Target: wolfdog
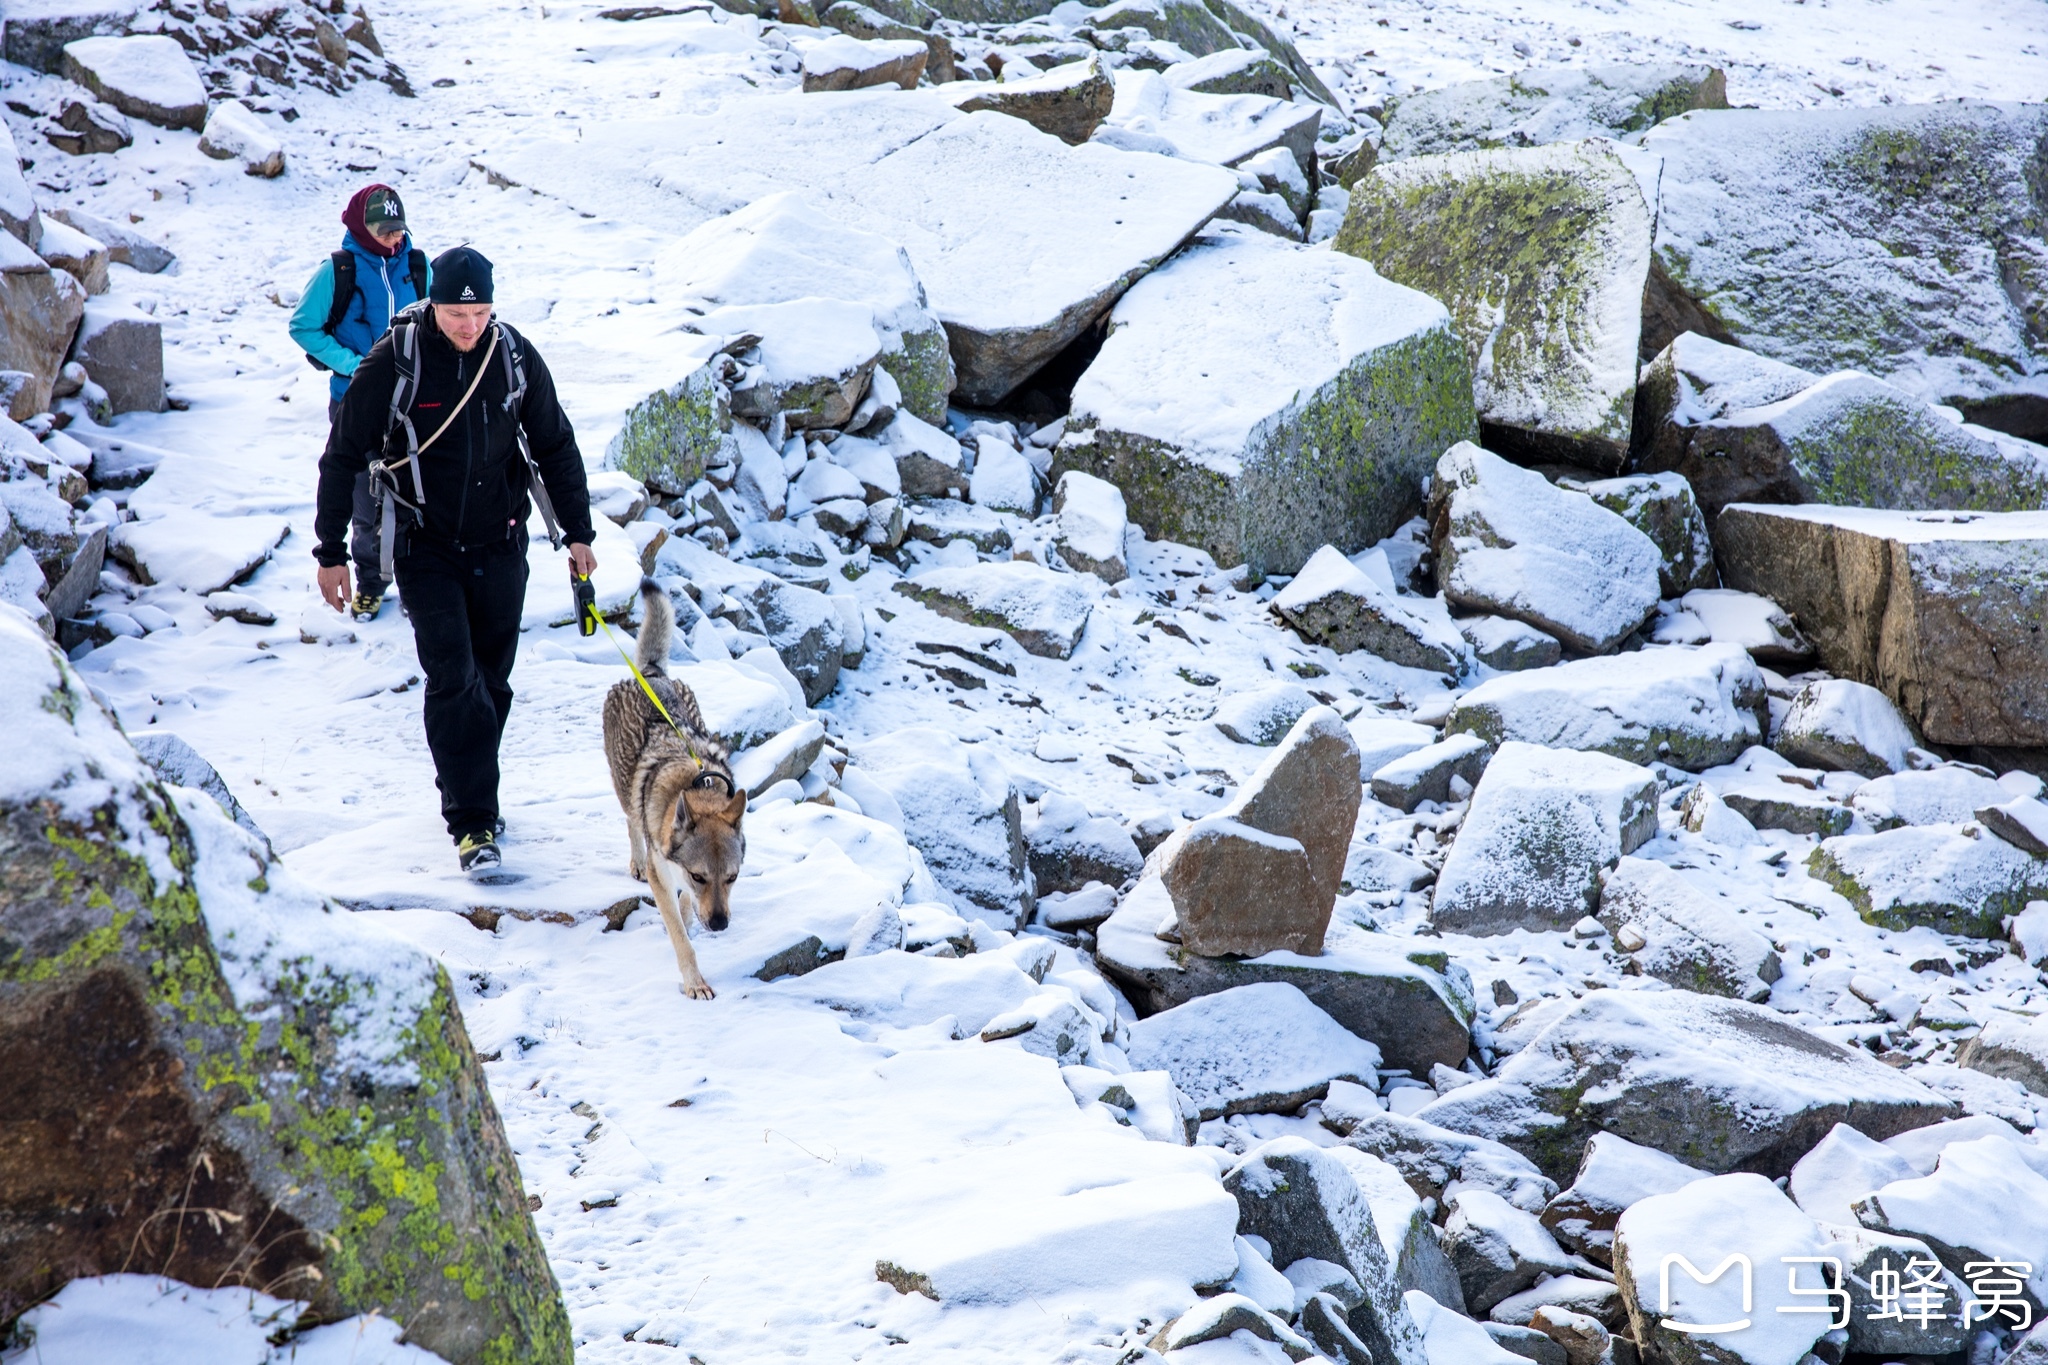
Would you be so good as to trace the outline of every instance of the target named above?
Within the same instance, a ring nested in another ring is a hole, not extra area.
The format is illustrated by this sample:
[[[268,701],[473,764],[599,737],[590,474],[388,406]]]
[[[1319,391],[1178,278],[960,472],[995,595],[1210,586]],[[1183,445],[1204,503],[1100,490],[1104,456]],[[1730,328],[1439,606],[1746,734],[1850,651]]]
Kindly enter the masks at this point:
[[[664,590],[645,578],[640,586],[644,622],[638,637],[635,663],[674,725],[651,702],[635,680],[621,681],[608,692],[603,709],[604,743],[614,787],[627,820],[631,849],[630,874],[649,883],[676,954],[683,994],[707,1000],[715,994],[700,971],[679,908],[678,886],[689,893],[696,917],[711,931],[723,931],[729,923],[731,890],[743,864],[746,841],[741,827],[748,796],[735,788],[724,744],[706,732],[693,691],[664,672],[675,629],[675,611]]]

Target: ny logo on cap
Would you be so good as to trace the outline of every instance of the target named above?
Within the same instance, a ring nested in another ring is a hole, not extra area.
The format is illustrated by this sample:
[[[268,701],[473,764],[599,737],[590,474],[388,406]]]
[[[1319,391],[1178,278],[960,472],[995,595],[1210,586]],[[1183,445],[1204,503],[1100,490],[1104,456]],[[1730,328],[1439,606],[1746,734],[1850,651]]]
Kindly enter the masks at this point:
[[[465,284],[460,297],[465,300],[474,300],[475,297],[473,288]]]

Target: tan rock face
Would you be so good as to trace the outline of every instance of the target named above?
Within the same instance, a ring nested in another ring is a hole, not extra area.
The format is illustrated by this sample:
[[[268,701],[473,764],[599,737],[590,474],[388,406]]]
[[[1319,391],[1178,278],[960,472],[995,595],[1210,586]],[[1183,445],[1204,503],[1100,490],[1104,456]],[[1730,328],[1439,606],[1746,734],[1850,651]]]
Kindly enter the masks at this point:
[[[1200,956],[1257,956],[1279,948],[1311,956],[1320,953],[1330,913],[1330,902],[1319,903],[1306,852],[1297,840],[1265,834],[1234,820],[1213,815],[1197,822],[1184,833],[1162,875],[1175,907],[1182,944]]]
[[[1888,695],[1915,729],[1934,744],[2015,748],[2048,747],[2048,660],[2041,643],[2048,618],[2048,516],[2038,513],[1882,512],[1859,508],[1732,506],[1724,510],[1714,533],[1717,553],[1728,585],[1773,597],[1795,617],[1829,671],[1876,687]]]
[[[1358,747],[1334,711],[1319,706],[1304,714],[1230,805],[1183,830],[1159,850],[1158,865],[1175,908],[1183,945],[1196,956],[1255,956],[1282,949],[1310,956],[1320,955],[1342,875],[1346,851],[1361,799]]]
[[[35,377],[22,397],[22,405],[36,413],[47,409],[51,403],[51,386],[65,358],[84,311],[87,290],[68,273],[47,269],[0,273],[0,370],[24,371]]]
[[[965,113],[988,109],[1015,117],[1073,146],[1085,142],[1111,113],[1116,88],[1098,57],[1092,56],[1083,61],[1067,64],[1025,79],[999,83],[962,84],[954,101]]]

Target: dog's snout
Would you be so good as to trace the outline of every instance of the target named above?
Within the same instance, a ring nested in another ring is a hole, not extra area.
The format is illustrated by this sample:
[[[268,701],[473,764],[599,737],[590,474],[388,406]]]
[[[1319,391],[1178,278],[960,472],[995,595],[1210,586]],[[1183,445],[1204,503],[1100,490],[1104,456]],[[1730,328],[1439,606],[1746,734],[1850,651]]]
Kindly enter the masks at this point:
[[[712,913],[708,921],[708,928],[715,932],[724,930],[728,927],[730,920],[729,914],[721,909]]]

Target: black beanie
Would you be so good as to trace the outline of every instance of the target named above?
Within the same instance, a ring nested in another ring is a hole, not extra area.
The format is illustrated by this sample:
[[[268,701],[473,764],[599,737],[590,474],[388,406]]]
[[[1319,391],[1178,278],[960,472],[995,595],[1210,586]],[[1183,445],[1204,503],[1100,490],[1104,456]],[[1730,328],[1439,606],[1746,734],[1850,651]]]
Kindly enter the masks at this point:
[[[489,260],[473,248],[461,246],[444,253],[432,262],[429,296],[432,302],[442,304],[473,304],[493,302],[492,281],[492,266]]]

